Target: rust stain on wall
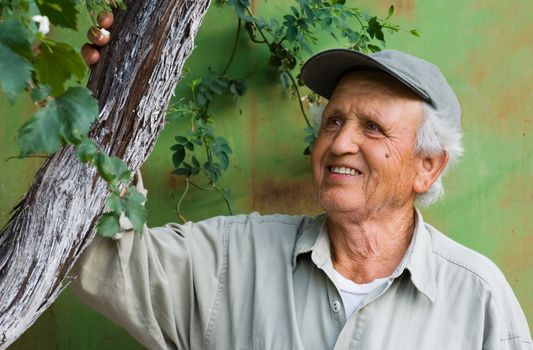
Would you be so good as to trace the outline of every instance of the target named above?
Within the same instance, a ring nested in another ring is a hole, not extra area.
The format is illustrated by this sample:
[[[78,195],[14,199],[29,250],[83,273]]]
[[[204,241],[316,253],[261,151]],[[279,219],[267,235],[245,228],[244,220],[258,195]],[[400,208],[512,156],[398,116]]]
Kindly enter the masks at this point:
[[[311,179],[297,180],[284,180],[282,181],[270,178],[263,181],[257,185],[257,192],[254,201],[255,204],[254,209],[263,214],[280,213],[294,215],[298,214],[315,215],[321,213],[322,211],[318,204],[315,196]]]
[[[407,17],[412,19],[413,16],[415,11],[416,6],[415,4],[415,0],[395,0],[390,2],[391,5],[394,5],[395,9],[395,13],[398,15],[406,15]]]

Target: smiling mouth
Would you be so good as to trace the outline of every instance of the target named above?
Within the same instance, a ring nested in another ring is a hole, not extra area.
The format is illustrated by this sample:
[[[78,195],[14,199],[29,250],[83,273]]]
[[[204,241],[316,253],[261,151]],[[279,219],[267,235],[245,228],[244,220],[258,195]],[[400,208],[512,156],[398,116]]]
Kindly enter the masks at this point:
[[[359,170],[351,168],[345,167],[337,167],[331,166],[327,169],[332,173],[344,175],[353,176],[362,175],[362,174]]]

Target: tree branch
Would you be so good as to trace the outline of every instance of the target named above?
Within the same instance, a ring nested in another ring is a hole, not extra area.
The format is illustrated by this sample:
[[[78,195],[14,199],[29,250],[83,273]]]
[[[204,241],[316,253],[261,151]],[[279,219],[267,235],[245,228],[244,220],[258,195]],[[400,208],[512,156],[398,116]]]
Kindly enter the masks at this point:
[[[132,0],[127,2],[127,11],[116,14],[111,43],[102,50],[102,60],[93,68],[88,85],[99,101],[101,110],[100,118],[91,131],[91,137],[105,150],[124,159],[133,171],[137,170],[149,155],[164,124],[168,102],[180,77],[183,65],[194,46],[194,37],[209,5],[209,0]],[[26,196],[15,209],[13,216],[0,233],[0,349],[4,349],[17,339],[59,295],[65,276],[81,253],[94,237],[96,221],[102,212],[107,194],[105,183],[92,168],[78,162],[73,149],[67,146],[52,156],[37,173],[33,184]]]

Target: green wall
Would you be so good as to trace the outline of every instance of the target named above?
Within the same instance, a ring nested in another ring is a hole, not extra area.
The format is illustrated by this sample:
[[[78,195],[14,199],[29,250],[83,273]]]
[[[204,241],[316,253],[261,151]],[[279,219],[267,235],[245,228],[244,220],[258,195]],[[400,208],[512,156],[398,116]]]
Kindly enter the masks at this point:
[[[367,0],[356,4],[384,16],[390,3],[396,6],[395,20],[407,29],[418,28],[422,38],[414,38],[405,32],[389,37],[388,47],[404,50],[432,61],[442,68],[462,103],[465,155],[458,166],[446,179],[447,195],[444,200],[424,212],[426,220],[456,240],[490,257],[504,272],[518,297],[531,326],[533,322],[533,135],[533,64],[533,45],[530,41],[533,25],[528,14],[533,13],[533,2],[526,0],[505,1],[495,0],[461,1],[410,0],[374,1]],[[248,92],[241,101],[242,115],[229,99],[216,103],[218,117],[216,126],[235,148],[230,173],[223,184],[232,189],[235,206],[238,212],[258,211],[262,213],[316,213],[320,212],[311,193],[310,169],[307,158],[303,156],[303,121],[295,101],[290,101],[279,86],[275,72],[266,69],[267,52],[263,49],[252,46],[244,37],[238,44],[241,51],[230,72],[238,76],[253,76]],[[77,302],[67,289],[58,300],[11,349],[130,349],[141,348],[122,330]],[[14,141],[16,127],[32,112],[30,102],[21,100],[14,110],[0,97],[0,224],[6,221],[10,208],[20,200],[41,160],[35,159],[2,161],[17,154]],[[174,136],[180,133],[180,126],[170,124],[164,131],[153,154],[142,169],[148,190],[149,224],[153,226],[177,220],[174,209],[184,184],[171,175],[170,147]],[[230,51],[236,23],[232,11],[212,7],[197,39],[197,48],[187,65],[195,74],[209,66],[221,70]],[[223,201],[217,196],[193,191],[184,204],[184,211],[189,219],[196,220],[226,212]],[[287,1],[269,0],[255,2],[257,13],[279,13],[287,8]],[[319,47],[333,47],[337,44],[325,36]],[[214,60],[213,51],[221,54],[220,60]],[[178,97],[185,89],[178,89]]]

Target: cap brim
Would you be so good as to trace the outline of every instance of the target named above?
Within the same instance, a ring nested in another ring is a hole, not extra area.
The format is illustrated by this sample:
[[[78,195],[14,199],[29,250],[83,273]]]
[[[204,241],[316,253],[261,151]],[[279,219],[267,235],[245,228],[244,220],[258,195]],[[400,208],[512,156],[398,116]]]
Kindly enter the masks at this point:
[[[412,90],[424,100],[431,103],[431,99],[426,93],[392,70],[372,57],[357,51],[346,49],[331,49],[319,53],[308,59],[302,68],[301,77],[306,86],[316,93],[328,99],[330,98],[336,85],[343,76],[352,71],[366,69],[382,71],[391,75]]]

